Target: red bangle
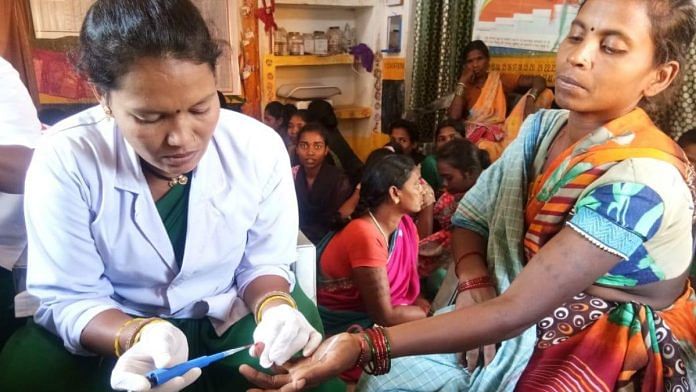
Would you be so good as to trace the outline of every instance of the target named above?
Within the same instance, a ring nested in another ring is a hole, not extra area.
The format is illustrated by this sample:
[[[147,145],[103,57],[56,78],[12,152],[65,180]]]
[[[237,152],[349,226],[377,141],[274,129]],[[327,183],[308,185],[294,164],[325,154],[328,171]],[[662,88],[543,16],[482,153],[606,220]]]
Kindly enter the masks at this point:
[[[465,253],[458,258],[456,263],[455,264],[455,269],[463,259],[469,256],[476,255],[480,256],[480,257],[485,259],[485,257],[482,252],[478,251],[472,251]]]
[[[457,295],[465,291],[478,288],[489,287],[494,287],[494,286],[489,276],[484,276],[482,277],[476,278],[465,281],[458,284],[457,289]]]

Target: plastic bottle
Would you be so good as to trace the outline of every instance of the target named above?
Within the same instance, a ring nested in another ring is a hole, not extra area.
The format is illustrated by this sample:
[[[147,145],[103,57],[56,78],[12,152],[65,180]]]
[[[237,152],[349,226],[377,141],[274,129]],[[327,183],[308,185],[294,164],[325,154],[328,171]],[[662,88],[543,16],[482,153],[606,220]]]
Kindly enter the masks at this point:
[[[350,26],[347,22],[344,29],[344,44],[343,46],[345,51],[349,51],[350,49],[356,45],[355,33],[354,29],[350,27]]]

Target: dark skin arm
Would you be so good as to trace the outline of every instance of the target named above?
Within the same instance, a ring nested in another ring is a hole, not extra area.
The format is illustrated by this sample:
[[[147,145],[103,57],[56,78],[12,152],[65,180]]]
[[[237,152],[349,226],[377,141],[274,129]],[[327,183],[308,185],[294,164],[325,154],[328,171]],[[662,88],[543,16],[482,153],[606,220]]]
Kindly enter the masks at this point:
[[[506,292],[491,300],[453,312],[388,328],[387,332],[391,345],[392,357],[448,352],[465,351],[483,344],[496,343],[517,335],[544,317],[561,304],[591,286],[596,279],[608,272],[620,259],[616,256],[599,249],[570,228],[564,228],[532,259],[514,281]],[[284,391],[294,391],[306,385],[312,385],[329,376],[339,369],[344,370],[353,366],[359,353],[359,341],[355,335],[340,334],[330,350],[325,342],[317,351],[317,357],[302,361],[289,367],[289,374],[272,376],[260,375],[249,367],[242,367],[243,374],[258,385],[268,389],[280,388]]]
[[[536,75],[523,75],[518,78],[517,92],[524,93],[531,89],[533,93],[537,96],[546,89],[546,81],[543,77]],[[457,120],[463,119],[470,108],[467,105],[465,97],[455,95],[455,96],[448,110],[448,114],[450,118]],[[458,81],[466,85],[465,89],[470,85],[473,75],[474,74],[467,69],[465,69]],[[527,97],[528,102],[525,103],[525,117],[539,109],[534,105],[535,100],[530,97]]]
[[[365,304],[367,312],[375,323],[386,326],[390,326],[427,317],[426,313],[420,306],[392,306],[389,284],[387,273],[385,268],[364,267],[353,268],[352,278]]]
[[[81,344],[88,350],[96,354],[104,356],[114,356],[114,340],[118,331],[131,317],[119,310],[115,309],[111,309],[100,313],[91,320],[83,330],[81,336]],[[248,285],[244,293],[243,298],[249,308],[253,310],[257,302],[266,295],[269,291],[289,291],[289,285],[287,281],[281,277],[268,275],[270,276],[260,276]],[[120,347],[124,347],[128,340],[132,335],[138,323],[132,323],[128,327],[122,330],[120,337]],[[266,310],[278,305],[287,303],[281,300],[270,301],[264,309]]]
[[[33,154],[33,149],[22,146],[14,145],[8,145],[4,146],[0,146],[0,192],[15,194],[22,194],[24,191],[24,183],[27,170]]]
[[[448,116],[455,120],[459,120],[465,117],[465,113],[467,113],[470,108],[468,107],[465,96],[460,96],[455,94],[454,98],[448,110]],[[465,84],[465,91],[473,82],[474,73],[469,67],[465,67],[460,76],[458,82]]]
[[[531,93],[537,97],[546,89],[546,81],[543,77],[535,75],[534,76],[524,75],[519,77],[518,86],[518,92],[525,93],[531,89]],[[524,115],[525,117],[536,112],[540,109],[536,104],[536,100],[532,96],[528,95],[525,98],[525,108]]]

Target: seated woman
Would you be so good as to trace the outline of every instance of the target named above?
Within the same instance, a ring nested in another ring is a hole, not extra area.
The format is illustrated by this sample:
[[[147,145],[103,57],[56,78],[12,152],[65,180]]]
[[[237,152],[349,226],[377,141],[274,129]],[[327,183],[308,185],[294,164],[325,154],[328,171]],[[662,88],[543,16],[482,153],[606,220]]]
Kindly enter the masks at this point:
[[[692,0],[588,0],[583,2],[557,55],[556,103],[567,110],[543,110],[528,118],[519,137],[463,197],[453,219],[452,245],[460,281],[456,310],[422,320],[330,338],[314,355],[288,367],[289,373],[268,379],[245,367],[243,373],[268,388],[287,384],[283,391],[293,391],[357,364],[378,376],[362,378],[358,391],[414,390],[499,391],[640,391],[693,390],[696,386],[696,295],[687,278],[692,251],[691,228],[694,208],[690,185],[694,179],[687,157],[675,142],[657,128],[640,105],[670,105],[661,94],[670,87],[686,64],[685,59],[696,32],[696,7]],[[466,351],[464,359],[472,371],[461,368],[456,355],[417,356],[428,353],[451,353]],[[496,343],[502,344],[493,358]]]
[[[27,286],[29,293],[41,300],[33,321],[13,335],[0,353],[0,384],[6,391],[70,390],[104,391],[113,389],[143,391],[153,387],[145,375],[156,368],[171,367],[193,358],[255,343],[250,353],[246,350],[202,369],[195,368],[155,389],[175,391],[190,385],[197,391],[224,391],[246,389],[249,383],[237,373],[241,362],[266,367],[282,364],[299,351],[308,356],[321,342],[321,324],[315,307],[296,285],[290,267],[296,253],[297,213],[289,162],[281,141],[269,128],[246,116],[219,108],[214,69],[220,52],[195,4],[188,0],[146,0],[133,2],[98,0],[88,10],[80,35],[79,66],[95,87],[100,104],[58,123],[36,148],[26,179],[25,211],[29,245]]]
[[[360,175],[363,164],[342,135],[338,128],[338,120],[331,104],[323,100],[313,100],[308,107],[309,117],[312,122],[317,122],[323,125],[328,131],[328,144],[332,158],[336,166],[342,168],[350,180],[352,185],[356,185],[360,179]]]
[[[423,290],[425,298],[433,298],[442,283],[448,265],[453,262],[450,240],[452,231],[451,220],[459,202],[464,195],[476,182],[479,176],[490,164],[487,152],[479,149],[466,139],[455,139],[446,143],[437,150],[437,165],[446,190],[438,199],[434,206],[433,213],[437,231],[419,241],[419,275],[426,280]]]
[[[298,136],[297,153],[301,164],[293,168],[295,175],[295,188],[298,200],[299,214],[299,227],[309,240],[316,244],[327,234],[335,223],[345,217],[341,217],[338,211],[343,204],[351,195],[353,189],[342,170],[325,162],[328,153],[327,138],[327,133],[324,127],[317,123],[309,123],[303,127]]]
[[[480,40],[469,42],[464,51],[464,66],[455,89],[455,95],[448,111],[450,118],[464,122],[466,129],[466,137],[480,148],[486,150],[493,162],[499,157],[504,149],[517,135],[522,122],[527,116],[541,108],[550,108],[554,96],[546,87],[546,80],[542,77],[489,71],[490,54],[487,46]],[[507,110],[506,95],[514,92],[525,93],[508,116]]]
[[[407,120],[400,119],[393,122],[389,125],[388,132],[392,142],[394,142],[400,145],[404,154],[412,158],[416,164],[420,164],[423,161],[424,157],[419,151],[418,153],[417,145],[419,137],[419,133],[416,124]]]
[[[318,246],[319,268],[318,302],[323,323],[328,334],[343,332],[354,323],[366,327],[376,323],[383,325],[392,325],[426,317],[426,311],[421,307],[415,305],[421,290],[416,266],[418,234],[414,223],[408,215],[420,211],[422,201],[419,171],[408,156],[391,154],[377,159],[370,159],[362,178],[360,190],[360,199],[352,220],[324,244]]]
[[[451,140],[459,138],[464,138],[465,133],[465,129],[461,121],[447,119],[438,124],[438,125],[434,135],[435,151]],[[438,193],[441,191],[443,184],[438,172],[436,155],[434,153],[426,156],[421,163],[421,174],[423,179]]]
[[[296,152],[299,131],[309,122],[309,112],[304,109],[300,109],[291,115],[288,122],[287,133],[289,140],[287,147],[292,166],[297,166],[299,162]]]
[[[284,104],[278,101],[271,101],[264,107],[263,121],[265,124],[274,129],[283,140],[286,146],[290,145],[291,141],[288,134],[288,122],[291,115],[297,111],[296,107],[291,104]]]

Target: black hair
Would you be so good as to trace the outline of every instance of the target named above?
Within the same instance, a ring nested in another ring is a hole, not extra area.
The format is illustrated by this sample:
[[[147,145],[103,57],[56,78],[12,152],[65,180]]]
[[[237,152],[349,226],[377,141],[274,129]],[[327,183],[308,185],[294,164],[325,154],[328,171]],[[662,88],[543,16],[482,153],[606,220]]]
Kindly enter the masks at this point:
[[[297,138],[298,142],[303,134],[311,132],[317,133],[321,136],[324,141],[324,143],[328,145],[328,132],[325,127],[321,124],[317,122],[310,122],[304,125],[297,134]]]
[[[89,9],[85,17],[80,33],[77,63],[78,70],[88,78],[102,94],[118,88],[120,78],[130,71],[130,67],[139,59],[144,57],[157,58],[171,57],[176,59],[190,61],[200,64],[208,64],[213,72],[221,52],[218,43],[212,39],[206,24],[195,5],[188,0],[97,0]]]
[[[363,169],[363,174],[371,166],[375,163],[379,161],[384,157],[390,155],[400,155],[404,154],[402,147],[398,143],[390,141],[382,147],[374,150],[369,154],[365,162]]]
[[[436,141],[439,134],[442,129],[446,127],[452,127],[460,136],[465,137],[465,128],[462,121],[458,120],[450,119],[446,119],[438,124],[434,135]]]
[[[283,105],[283,122],[286,127],[292,115],[298,111],[297,107],[293,104],[288,103],[288,104]]]
[[[685,148],[690,145],[692,144],[696,144],[696,128],[692,128],[681,135],[678,140],[678,143],[680,147]]]
[[[264,112],[277,119],[282,119],[284,115],[284,110],[285,110],[284,106],[281,102],[277,101],[271,101],[265,106],[264,111]]]
[[[438,162],[443,162],[448,164],[462,173],[471,173],[478,174],[489,166],[491,162],[487,152],[478,148],[468,140],[464,139],[456,139],[448,142],[438,149],[436,153],[436,158]]]
[[[311,122],[308,110],[304,109],[299,109],[290,115],[290,118],[294,116],[301,118],[303,122],[307,123]]]
[[[332,105],[324,100],[312,100],[308,106],[308,109],[310,120],[318,122],[325,126],[329,131],[333,131],[337,130],[338,120],[333,109]]]
[[[469,53],[473,51],[479,51],[483,54],[485,58],[490,59],[490,54],[489,50],[487,46],[483,41],[479,40],[475,40],[468,43],[465,47],[463,53],[463,60],[466,64],[466,60]]]
[[[409,156],[391,153],[382,156],[378,158],[368,159],[361,178],[360,198],[352,218],[356,218],[376,208],[388,199],[390,187],[394,186],[398,188],[402,188],[410,176],[415,167],[415,163]],[[373,154],[382,149],[374,150]]]
[[[388,126],[388,132],[391,136],[392,131],[397,128],[401,128],[406,130],[412,143],[417,143],[419,136],[419,134],[416,123],[403,119],[399,119],[394,121]]]

